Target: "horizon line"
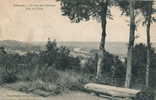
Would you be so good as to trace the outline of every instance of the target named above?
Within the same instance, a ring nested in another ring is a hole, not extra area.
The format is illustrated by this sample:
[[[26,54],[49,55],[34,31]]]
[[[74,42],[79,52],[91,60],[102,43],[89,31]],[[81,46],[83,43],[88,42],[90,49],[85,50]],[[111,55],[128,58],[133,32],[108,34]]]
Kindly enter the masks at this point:
[[[42,40],[44,41],[41,40],[37,41],[39,40],[35,41],[30,41],[30,42],[19,40],[10,39],[12,40],[8,39],[5,39],[7,40],[0,40],[1,41],[15,41],[19,42],[28,43],[41,42],[47,42],[49,40]],[[68,40],[70,41],[64,40],[60,41],[62,40],[56,40],[56,42],[82,42],[80,43],[89,42],[91,43],[92,42],[100,43],[100,41],[74,41]],[[112,42],[116,42],[117,44],[117,42],[124,43],[129,43],[125,41],[106,41],[106,43]],[[137,43],[142,43],[146,44],[146,42],[134,42]],[[151,41],[151,43],[156,43],[156,41]],[[54,38],[52,41],[55,40]]]

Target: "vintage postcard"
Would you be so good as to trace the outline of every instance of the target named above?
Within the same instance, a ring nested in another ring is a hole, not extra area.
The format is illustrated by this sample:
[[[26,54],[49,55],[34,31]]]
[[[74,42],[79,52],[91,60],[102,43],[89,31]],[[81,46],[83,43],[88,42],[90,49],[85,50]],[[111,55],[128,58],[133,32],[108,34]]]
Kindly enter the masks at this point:
[[[156,0],[1,0],[0,3],[0,100],[156,100]]]

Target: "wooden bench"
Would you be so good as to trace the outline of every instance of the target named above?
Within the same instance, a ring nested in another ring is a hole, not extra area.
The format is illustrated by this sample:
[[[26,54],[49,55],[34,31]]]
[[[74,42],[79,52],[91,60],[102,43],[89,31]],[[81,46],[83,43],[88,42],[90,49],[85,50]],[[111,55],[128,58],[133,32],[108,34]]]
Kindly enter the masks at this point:
[[[86,89],[93,92],[98,95],[104,95],[108,98],[115,100],[121,100],[126,98],[130,98],[127,100],[131,99],[129,100],[133,100],[133,99],[136,95],[136,94],[140,92],[140,90],[136,90],[132,89],[124,88],[112,86],[99,84],[93,83],[89,83],[84,86],[85,88]]]

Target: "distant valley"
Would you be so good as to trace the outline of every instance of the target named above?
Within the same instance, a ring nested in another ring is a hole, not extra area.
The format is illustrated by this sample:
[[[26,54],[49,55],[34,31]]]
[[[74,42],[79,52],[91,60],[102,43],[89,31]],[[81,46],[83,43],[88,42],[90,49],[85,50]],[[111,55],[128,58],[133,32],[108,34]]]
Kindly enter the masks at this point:
[[[35,51],[45,49],[46,42],[36,42],[28,43],[12,40],[3,40],[5,41],[0,41],[0,46],[2,46],[6,48],[7,49],[12,50],[16,50],[25,52],[30,51]],[[99,43],[97,42],[75,42],[71,41],[73,42],[58,42],[58,45],[61,46],[65,46],[71,49],[78,48],[79,48],[86,50],[90,50],[88,51],[96,49],[97,50],[99,46]],[[106,50],[113,54],[121,56],[126,56],[127,50],[127,43],[121,42],[107,42],[106,45]],[[152,43],[152,47],[156,48],[156,43]]]

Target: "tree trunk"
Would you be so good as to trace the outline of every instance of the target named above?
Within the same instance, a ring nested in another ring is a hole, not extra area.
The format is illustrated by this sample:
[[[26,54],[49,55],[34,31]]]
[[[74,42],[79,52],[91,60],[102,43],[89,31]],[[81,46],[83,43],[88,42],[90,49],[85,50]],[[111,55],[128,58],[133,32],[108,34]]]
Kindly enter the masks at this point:
[[[151,47],[150,40],[150,30],[151,20],[152,8],[152,4],[149,4],[148,15],[147,17],[149,18],[147,19],[148,21],[146,29],[147,37],[147,57],[146,70],[146,78],[145,83],[146,87],[149,87],[149,71],[151,63],[151,58],[150,54],[151,56],[150,51]]]
[[[99,80],[101,79],[101,75],[102,71],[103,62],[105,51],[105,43],[106,33],[106,29],[107,19],[106,21],[107,14],[108,0],[106,0],[106,1],[103,6],[103,14],[101,16],[101,20],[102,34],[99,48],[100,50],[99,54],[98,55],[97,71],[96,79]]]
[[[135,23],[135,19],[134,10],[135,4],[135,0],[130,0],[130,31],[129,42],[128,46],[127,61],[127,68],[126,75],[125,86],[126,88],[130,88],[130,85],[132,73],[131,70],[132,72],[132,62],[133,48],[135,37],[134,39],[135,31],[135,26],[136,28]]]

